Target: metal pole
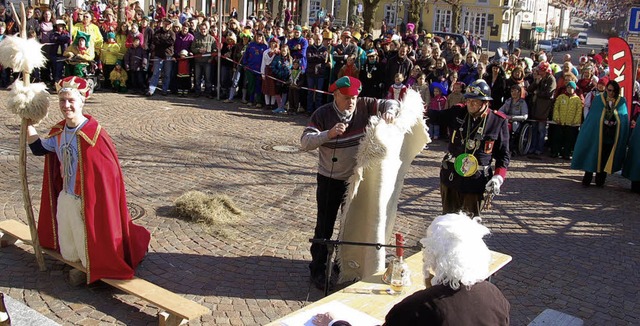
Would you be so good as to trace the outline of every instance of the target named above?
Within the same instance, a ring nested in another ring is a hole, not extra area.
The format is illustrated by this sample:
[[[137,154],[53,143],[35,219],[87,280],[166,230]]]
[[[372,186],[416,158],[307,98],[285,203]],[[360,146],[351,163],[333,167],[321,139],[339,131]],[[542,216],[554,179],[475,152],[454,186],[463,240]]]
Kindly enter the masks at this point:
[[[221,84],[221,49],[218,48],[217,55],[217,100],[220,100],[221,87],[220,82]],[[218,7],[217,9],[219,20],[218,24],[219,22],[218,37],[220,41],[222,38],[222,22],[223,18],[222,5],[222,0],[218,0]],[[218,47],[218,41],[214,39],[216,48]]]
[[[345,19],[345,27],[348,26],[349,21],[350,5],[350,0],[347,0],[346,12]]]

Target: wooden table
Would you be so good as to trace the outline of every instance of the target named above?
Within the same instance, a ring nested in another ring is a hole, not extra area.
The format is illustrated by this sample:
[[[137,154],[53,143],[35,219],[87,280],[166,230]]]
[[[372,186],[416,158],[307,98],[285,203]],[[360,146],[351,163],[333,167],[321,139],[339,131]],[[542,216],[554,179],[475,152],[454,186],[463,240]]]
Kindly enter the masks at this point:
[[[412,285],[405,287],[401,294],[390,294],[390,286],[382,281],[382,275],[384,271],[377,273],[362,280],[346,288],[321,299],[273,322],[267,325],[281,325],[281,322],[291,316],[314,308],[329,302],[337,301],[349,307],[363,312],[379,320],[384,321],[385,316],[392,307],[408,296],[418,291],[426,288],[423,273],[423,256],[422,252],[418,252],[405,260],[411,272],[411,277]],[[511,256],[493,251],[491,251],[492,259],[489,270],[491,276],[512,260]]]

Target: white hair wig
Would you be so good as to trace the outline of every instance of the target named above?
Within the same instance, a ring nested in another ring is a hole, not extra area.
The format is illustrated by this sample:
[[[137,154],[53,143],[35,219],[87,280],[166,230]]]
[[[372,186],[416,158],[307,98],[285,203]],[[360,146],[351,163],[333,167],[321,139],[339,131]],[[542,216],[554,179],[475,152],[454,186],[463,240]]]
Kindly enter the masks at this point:
[[[26,39],[16,36],[7,36],[0,44],[0,64],[5,67],[9,67],[18,72],[31,72],[36,68],[40,68],[44,67],[46,63],[46,59],[41,50],[42,44],[38,42],[35,38],[30,39]]]
[[[491,259],[491,253],[482,238],[490,233],[489,229],[479,223],[479,218],[472,219],[464,214],[458,213],[456,214],[447,214],[436,218],[427,229],[427,237],[420,240],[423,246],[424,273],[425,277],[431,272],[434,276],[431,281],[432,285],[444,284],[457,291],[461,284],[469,287],[489,277],[489,266]]]
[[[26,86],[22,80],[16,80],[10,87],[10,92],[6,104],[7,108],[10,112],[18,115],[22,118],[33,120],[33,123],[37,124],[47,116],[49,107],[50,105],[49,94],[44,83],[33,83],[27,86]]]

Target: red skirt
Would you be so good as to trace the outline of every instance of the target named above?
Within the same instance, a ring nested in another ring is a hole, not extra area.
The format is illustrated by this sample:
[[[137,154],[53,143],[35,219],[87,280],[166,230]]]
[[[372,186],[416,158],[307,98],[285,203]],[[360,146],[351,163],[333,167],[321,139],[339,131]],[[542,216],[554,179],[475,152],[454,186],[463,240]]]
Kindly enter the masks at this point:
[[[273,75],[272,70],[270,66],[266,66],[265,69],[265,75],[267,76],[262,82],[262,91],[264,95],[274,96],[279,94],[278,90],[277,83],[274,79],[268,77],[273,77]]]

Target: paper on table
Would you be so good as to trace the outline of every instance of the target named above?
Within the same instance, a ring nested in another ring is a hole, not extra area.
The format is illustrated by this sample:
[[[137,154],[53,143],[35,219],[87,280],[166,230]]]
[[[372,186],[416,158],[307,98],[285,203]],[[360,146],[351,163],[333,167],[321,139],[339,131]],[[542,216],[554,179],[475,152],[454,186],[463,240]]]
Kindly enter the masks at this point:
[[[382,321],[378,320],[367,314],[347,306],[339,302],[334,301],[303,311],[283,320],[282,321],[282,325],[293,326],[313,326],[313,317],[318,314],[330,312],[335,316],[337,320],[343,320],[347,321],[354,326],[368,326],[381,325]]]

